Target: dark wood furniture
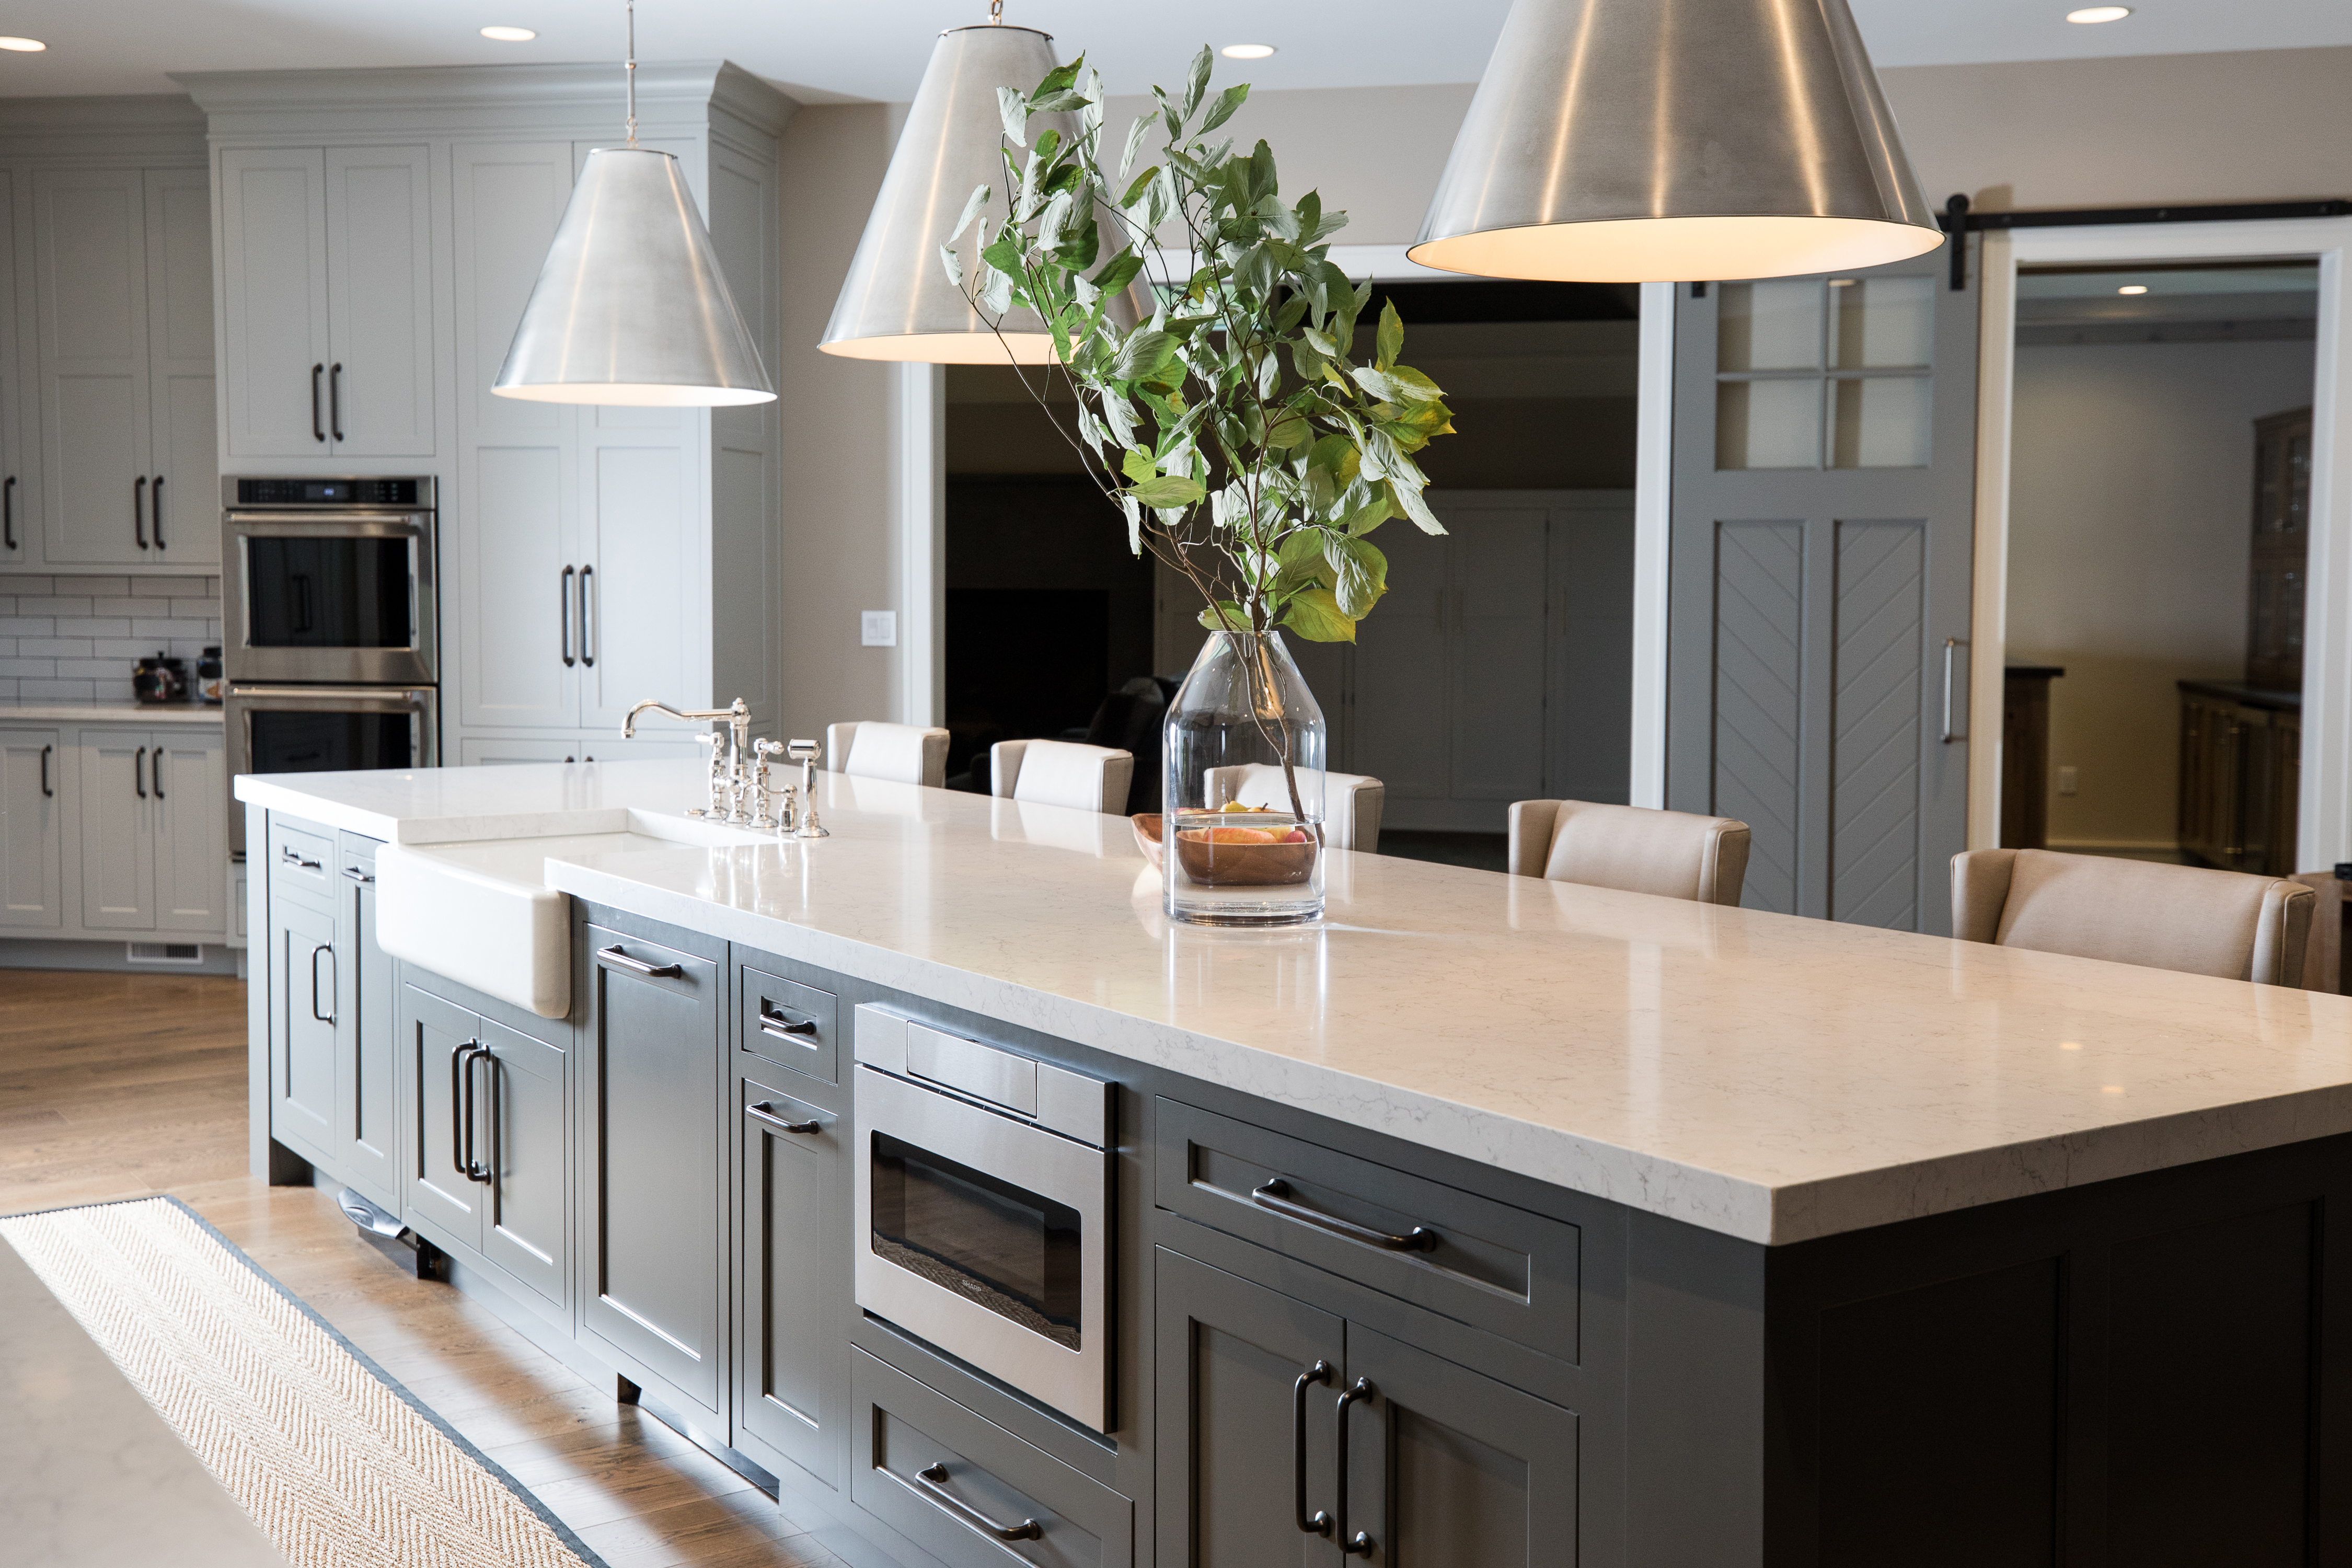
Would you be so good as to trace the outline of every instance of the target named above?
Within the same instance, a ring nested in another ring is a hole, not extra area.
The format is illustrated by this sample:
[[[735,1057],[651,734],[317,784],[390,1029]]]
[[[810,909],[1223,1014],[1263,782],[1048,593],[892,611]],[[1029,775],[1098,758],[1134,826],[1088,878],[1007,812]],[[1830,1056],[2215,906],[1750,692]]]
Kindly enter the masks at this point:
[[[2179,847],[2194,864],[2278,876],[2291,875],[2295,869],[2301,751],[2300,695],[2231,682],[2184,680],[2178,683],[2182,703],[2179,811]]]
[[[2255,461],[2250,563],[2246,682],[2273,691],[2301,691],[2307,575],[2308,520],[2312,451],[2312,410],[2307,406],[2255,421]]]
[[[2049,688],[2051,680],[2065,675],[2063,667],[2009,665],[2004,674],[2000,846],[2006,847],[2046,848],[2049,789]]]
[[[2344,963],[2347,922],[2352,922],[2352,882],[2337,873],[2347,867],[2328,870],[2298,873],[2292,879],[2313,888],[2318,898],[2306,946],[2302,988],[2335,994],[2346,994]]]

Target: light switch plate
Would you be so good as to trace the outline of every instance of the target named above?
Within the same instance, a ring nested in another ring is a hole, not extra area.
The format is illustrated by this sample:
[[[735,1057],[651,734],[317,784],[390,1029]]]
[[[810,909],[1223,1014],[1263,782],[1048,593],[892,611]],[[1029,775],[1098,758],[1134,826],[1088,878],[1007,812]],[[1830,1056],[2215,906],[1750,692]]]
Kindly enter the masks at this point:
[[[2063,797],[2073,797],[2078,794],[2078,773],[2075,765],[2060,766],[2056,771],[2056,793]]]
[[[897,646],[896,612],[888,610],[861,610],[861,646],[890,647]]]

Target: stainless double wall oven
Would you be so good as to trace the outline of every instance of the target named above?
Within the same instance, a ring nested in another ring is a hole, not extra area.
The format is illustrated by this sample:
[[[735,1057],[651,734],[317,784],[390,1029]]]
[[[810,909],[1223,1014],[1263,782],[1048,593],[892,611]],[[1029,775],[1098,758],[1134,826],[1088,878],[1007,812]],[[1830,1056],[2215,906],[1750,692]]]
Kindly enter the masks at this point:
[[[223,480],[224,663],[226,741],[231,773],[401,769],[438,764],[437,489],[432,477],[335,478],[230,477]],[[243,809],[231,803],[231,848],[244,852]]]

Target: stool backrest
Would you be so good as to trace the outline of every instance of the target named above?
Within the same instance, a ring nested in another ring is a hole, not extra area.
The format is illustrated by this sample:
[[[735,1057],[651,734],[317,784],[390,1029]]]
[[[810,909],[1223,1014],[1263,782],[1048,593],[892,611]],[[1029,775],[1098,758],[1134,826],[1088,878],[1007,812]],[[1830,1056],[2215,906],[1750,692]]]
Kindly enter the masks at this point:
[[[881,721],[850,721],[828,725],[824,766],[832,772],[937,788],[944,785],[949,731]]]
[[[1019,740],[994,743],[991,752],[991,791],[995,796],[1108,814],[1124,814],[1134,766],[1133,753],[1120,749],[1048,740]]]
[[[2032,849],[1964,851],[1951,863],[1954,936],[1965,940],[2273,984],[2299,985],[2315,898],[2305,884],[2244,873]]]
[[[1386,788],[1381,780],[1365,775],[1327,772],[1322,774],[1325,843],[1328,847],[1376,854]],[[1290,808],[1290,793],[1280,766],[1257,763],[1212,769],[1207,775],[1209,806],[1233,802],[1286,811]]]
[[[1514,803],[1509,811],[1509,869],[1516,874],[1721,905],[1738,904],[1750,847],[1748,826],[1735,819],[1670,811],[1568,800],[1534,800]]]

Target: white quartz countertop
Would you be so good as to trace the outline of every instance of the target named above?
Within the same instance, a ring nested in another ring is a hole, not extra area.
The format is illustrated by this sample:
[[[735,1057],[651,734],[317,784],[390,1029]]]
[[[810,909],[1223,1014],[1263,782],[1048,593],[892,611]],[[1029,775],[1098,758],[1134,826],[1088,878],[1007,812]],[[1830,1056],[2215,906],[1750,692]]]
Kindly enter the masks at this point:
[[[1334,855],[1327,921],[1318,927],[1263,931],[1170,927],[1158,913],[1159,886],[1120,819],[826,774],[819,800],[828,840],[551,860],[548,882],[574,895],[764,949],[1572,1189],[1757,1242],[1787,1243],[2352,1130],[2352,999],[1374,857]],[[681,807],[698,797],[699,763],[646,763],[240,778],[239,797],[377,837],[413,842],[596,831],[597,814]]]
[[[135,703],[103,704],[31,704],[0,705],[0,723],[54,724],[58,723],[117,722],[150,725],[181,723],[219,725],[224,721],[222,707],[180,703],[148,706]]]

